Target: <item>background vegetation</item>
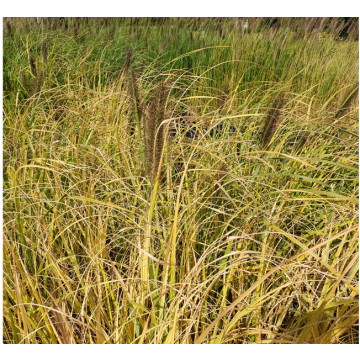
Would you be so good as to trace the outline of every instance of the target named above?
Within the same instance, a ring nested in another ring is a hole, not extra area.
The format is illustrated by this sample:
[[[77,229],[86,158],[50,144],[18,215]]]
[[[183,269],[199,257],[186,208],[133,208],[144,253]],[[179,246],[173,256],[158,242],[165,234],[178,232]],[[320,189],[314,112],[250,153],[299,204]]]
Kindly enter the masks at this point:
[[[358,343],[358,322],[358,18],[12,18],[4,19],[3,224],[4,313],[3,334],[6,343]]]

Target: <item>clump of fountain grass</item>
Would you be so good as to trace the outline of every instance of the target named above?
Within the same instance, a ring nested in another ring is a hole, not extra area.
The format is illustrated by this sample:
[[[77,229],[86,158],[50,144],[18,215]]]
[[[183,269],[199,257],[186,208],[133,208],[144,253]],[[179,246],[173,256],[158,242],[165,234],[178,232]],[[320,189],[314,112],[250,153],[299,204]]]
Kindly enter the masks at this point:
[[[12,18],[12,37],[4,36],[3,161],[3,342],[33,344],[176,344],[247,344],[256,343],[353,344],[359,342],[358,267],[359,236],[358,221],[359,167],[357,90],[352,85],[358,77],[358,46],[355,42],[358,18],[347,21],[349,36],[340,42],[335,38],[345,19],[263,18],[184,19],[160,18],[65,18],[37,19]],[[183,114],[192,114],[167,143],[164,126]],[[40,87],[41,96],[28,97],[35,78],[46,68],[46,79]],[[169,41],[160,56],[158,50],[172,31],[175,40]],[[42,48],[44,39],[52,46],[45,58]],[[338,94],[347,93],[339,106]],[[317,36],[319,30],[328,32],[329,36]]]

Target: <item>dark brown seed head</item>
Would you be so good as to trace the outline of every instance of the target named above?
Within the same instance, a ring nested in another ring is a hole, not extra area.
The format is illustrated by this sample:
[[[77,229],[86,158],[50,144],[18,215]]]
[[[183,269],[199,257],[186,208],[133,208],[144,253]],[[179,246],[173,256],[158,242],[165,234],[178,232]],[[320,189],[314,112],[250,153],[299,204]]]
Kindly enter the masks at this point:
[[[44,81],[44,72],[42,68],[38,73],[33,81],[31,91],[31,96],[32,96],[40,92],[42,86]]]
[[[55,121],[60,121],[65,115],[66,114],[65,109],[63,105],[63,101],[60,99],[55,102],[55,108],[54,106],[55,112]]]
[[[268,114],[264,124],[262,135],[262,142],[263,146],[266,146],[270,141],[272,136],[279,125],[280,124],[280,120],[281,110],[284,104],[284,95],[282,92],[275,100]]]
[[[220,24],[218,30],[219,38],[222,38],[222,28]]]
[[[130,47],[125,58],[123,68],[123,72],[126,73],[128,72],[130,64],[134,54],[133,52],[133,48],[131,47]]]
[[[6,23],[7,32],[7,36],[10,37],[12,36],[12,27],[10,22],[9,19]]]
[[[30,55],[30,59],[29,59],[31,71],[34,76],[36,76],[36,70],[35,61],[32,55]]]
[[[224,106],[228,97],[229,93],[229,84],[226,80],[221,87],[221,92],[222,92],[221,96],[218,98],[218,102],[217,107],[220,109],[222,109]]]
[[[22,76],[22,84],[25,90],[27,89],[27,83],[25,74],[23,71]]]
[[[154,180],[158,171],[160,161],[164,142],[164,126],[161,125],[162,121],[164,120],[168,87],[166,83],[162,82],[155,88],[154,97],[150,104],[144,125],[145,137],[146,172],[151,182]]]

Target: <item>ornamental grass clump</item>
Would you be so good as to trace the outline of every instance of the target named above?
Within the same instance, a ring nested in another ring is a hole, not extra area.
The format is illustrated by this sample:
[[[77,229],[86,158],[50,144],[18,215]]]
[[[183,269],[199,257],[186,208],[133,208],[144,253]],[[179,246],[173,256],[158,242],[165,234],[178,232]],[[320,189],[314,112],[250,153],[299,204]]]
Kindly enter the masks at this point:
[[[3,343],[10,344],[355,344],[359,342],[359,149],[358,108],[359,46],[349,34],[358,27],[358,18],[321,19],[313,24],[304,18],[259,19],[255,18],[194,19],[152,18],[83,18],[11,19],[12,36],[3,38],[3,274]],[[345,21],[349,35],[339,42],[332,36],[313,36],[314,31],[326,31],[331,22],[335,32]],[[173,28],[174,38],[158,53]],[[46,58],[41,50],[44,39],[48,45]],[[39,95],[28,97],[32,87]],[[79,34],[72,30],[78,21]]]

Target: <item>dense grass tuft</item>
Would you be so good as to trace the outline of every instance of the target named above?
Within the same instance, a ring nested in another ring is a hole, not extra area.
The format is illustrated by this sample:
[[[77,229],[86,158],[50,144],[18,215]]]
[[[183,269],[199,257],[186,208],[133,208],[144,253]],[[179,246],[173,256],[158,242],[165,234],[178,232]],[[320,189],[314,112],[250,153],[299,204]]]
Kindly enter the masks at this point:
[[[306,19],[296,18],[38,18],[5,19],[4,58],[3,266],[3,335],[5,343],[192,343],[246,344],[251,343],[358,343],[358,318],[358,65],[357,21],[345,22],[343,18]]]

